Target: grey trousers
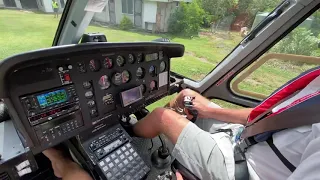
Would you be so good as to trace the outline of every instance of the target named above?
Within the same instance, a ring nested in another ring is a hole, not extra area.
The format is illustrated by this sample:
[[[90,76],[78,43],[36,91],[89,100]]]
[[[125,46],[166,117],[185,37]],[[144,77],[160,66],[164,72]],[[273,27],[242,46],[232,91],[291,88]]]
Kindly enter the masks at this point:
[[[207,180],[214,179],[218,179],[225,180],[234,179],[234,163],[232,141],[232,137],[226,133],[215,133],[217,129],[232,129],[234,132],[243,125],[233,124],[229,124],[218,121],[211,119],[200,119],[194,124],[191,122],[185,127],[180,135],[176,144],[173,151],[173,156],[183,165],[201,179]]]

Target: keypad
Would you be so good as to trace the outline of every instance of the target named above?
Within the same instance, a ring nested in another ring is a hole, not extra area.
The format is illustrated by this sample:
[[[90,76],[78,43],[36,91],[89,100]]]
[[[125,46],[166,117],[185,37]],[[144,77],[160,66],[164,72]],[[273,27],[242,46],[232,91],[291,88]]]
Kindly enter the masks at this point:
[[[111,179],[132,180],[132,179],[137,180],[141,179],[146,176],[146,175],[150,170],[150,169],[140,157],[132,146],[130,142],[129,142],[120,147],[112,153],[108,154],[106,158],[103,159],[98,163],[100,168],[102,169],[104,174],[106,175],[107,179]]]

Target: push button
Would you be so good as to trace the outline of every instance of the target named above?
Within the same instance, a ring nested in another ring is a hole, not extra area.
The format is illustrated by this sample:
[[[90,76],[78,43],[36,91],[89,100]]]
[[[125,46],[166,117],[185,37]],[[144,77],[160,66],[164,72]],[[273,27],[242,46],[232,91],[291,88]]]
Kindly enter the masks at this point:
[[[67,81],[71,81],[70,75],[66,73],[65,75],[64,73],[64,80]]]
[[[78,71],[81,73],[86,73],[86,71],[87,71],[84,63],[80,62],[77,63],[78,67]]]
[[[98,115],[98,113],[96,109],[94,108],[90,110],[90,116],[93,117],[97,117]]]
[[[92,91],[88,91],[85,93],[85,97],[89,99],[93,97],[93,92]]]
[[[87,102],[88,107],[89,107],[91,108],[95,106],[95,101],[93,100],[91,100]]]
[[[84,83],[83,81],[83,88],[87,89],[91,88],[91,83],[89,81],[85,81]]]

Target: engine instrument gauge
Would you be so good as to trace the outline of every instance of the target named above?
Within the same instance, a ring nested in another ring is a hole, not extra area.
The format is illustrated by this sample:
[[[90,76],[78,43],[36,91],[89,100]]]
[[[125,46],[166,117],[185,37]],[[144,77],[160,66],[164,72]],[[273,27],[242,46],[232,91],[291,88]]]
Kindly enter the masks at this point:
[[[104,68],[111,69],[113,65],[113,60],[111,58],[107,57],[105,57],[103,61],[103,64]]]
[[[118,56],[116,60],[117,65],[120,67],[124,65],[125,64],[125,60],[123,56]]]
[[[153,77],[156,76],[156,67],[154,66],[150,66],[149,70],[149,74]]]
[[[99,61],[94,59],[93,59],[89,61],[89,67],[91,71],[95,72],[100,70],[100,66],[101,66]]]
[[[157,82],[155,81],[151,81],[150,86],[149,84],[150,91],[156,90],[157,89],[156,85],[157,87]]]
[[[122,74],[120,73],[115,73],[112,78],[113,85],[114,84],[118,86],[122,84]]]
[[[160,72],[164,72],[166,68],[166,65],[164,61],[163,60],[160,64]]]
[[[137,78],[142,79],[143,78],[145,74],[145,70],[141,67],[139,67],[136,72],[136,76]]]
[[[128,57],[128,61],[131,65],[132,64],[135,62],[135,58],[133,54],[129,54]]]
[[[110,83],[109,79],[107,75],[102,75],[104,76],[101,76],[98,83],[99,83],[101,89],[104,90],[109,88],[111,84]]]
[[[125,69],[122,73],[122,83],[127,83],[130,79],[130,73],[126,70]]]

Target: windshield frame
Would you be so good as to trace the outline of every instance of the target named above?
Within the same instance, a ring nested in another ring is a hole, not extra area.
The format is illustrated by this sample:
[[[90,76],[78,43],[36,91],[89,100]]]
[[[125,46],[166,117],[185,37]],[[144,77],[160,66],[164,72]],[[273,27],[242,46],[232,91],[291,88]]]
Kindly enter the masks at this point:
[[[58,46],[58,43],[60,38],[65,24],[70,10],[72,4],[74,0],[67,0],[67,1],[64,8],[63,12],[56,31],[52,44],[52,46]]]

